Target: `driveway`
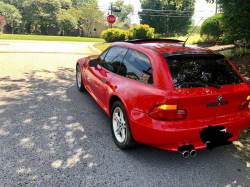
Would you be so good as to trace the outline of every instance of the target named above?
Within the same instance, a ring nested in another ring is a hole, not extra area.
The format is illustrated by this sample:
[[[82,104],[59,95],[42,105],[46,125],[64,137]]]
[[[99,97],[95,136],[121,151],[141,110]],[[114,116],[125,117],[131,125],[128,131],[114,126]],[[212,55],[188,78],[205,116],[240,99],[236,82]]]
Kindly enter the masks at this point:
[[[250,186],[250,171],[245,164],[234,157],[223,147],[217,148],[212,151],[208,150],[200,150],[194,158],[184,159],[179,153],[166,151],[143,145],[133,150],[123,151],[117,148],[113,142],[111,135],[108,117],[105,113],[87,92],[81,93],[77,90],[75,80],[75,63],[77,59],[96,52],[87,47],[90,43],[82,43],[7,41],[0,40],[0,186],[136,186],[145,187],[156,186],[185,186],[200,187],[206,186],[210,187],[223,186],[231,187],[236,186]]]

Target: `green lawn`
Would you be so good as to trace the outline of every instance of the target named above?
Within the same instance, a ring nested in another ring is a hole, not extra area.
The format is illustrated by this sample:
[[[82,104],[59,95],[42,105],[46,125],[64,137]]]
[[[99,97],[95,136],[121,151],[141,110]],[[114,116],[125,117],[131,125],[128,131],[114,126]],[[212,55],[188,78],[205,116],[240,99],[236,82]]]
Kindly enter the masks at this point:
[[[95,45],[93,46],[97,48],[102,51],[103,51],[111,45],[112,44],[109,44],[105,45]]]
[[[29,35],[7,34],[3,34],[1,35],[0,36],[0,41],[1,39],[8,40],[28,40],[45,41],[60,41],[77,42],[96,42],[96,43],[100,42],[104,42],[106,41],[100,38],[92,38],[82,37],[64,36],[58,36],[40,35]]]

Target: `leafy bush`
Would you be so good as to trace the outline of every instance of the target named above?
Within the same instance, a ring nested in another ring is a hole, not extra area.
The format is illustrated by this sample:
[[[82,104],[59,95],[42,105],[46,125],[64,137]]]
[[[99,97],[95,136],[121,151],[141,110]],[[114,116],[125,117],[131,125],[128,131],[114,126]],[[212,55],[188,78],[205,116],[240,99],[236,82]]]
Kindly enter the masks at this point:
[[[202,37],[205,34],[209,36],[215,37],[213,38],[217,41],[219,38],[223,33],[221,26],[221,18],[222,14],[218,14],[216,15],[206,19],[203,23],[202,22],[200,33]]]
[[[233,42],[237,40],[241,40],[245,39],[249,45],[250,41],[250,26],[249,28],[250,13],[249,15],[250,5],[249,0],[217,0],[217,3],[219,6],[223,11],[222,20],[221,18],[224,35],[224,41],[232,43]],[[210,2],[212,1],[210,0],[206,0]],[[213,3],[216,0],[212,0]]]
[[[135,26],[131,28],[127,31],[127,38],[130,39],[150,39],[154,38],[154,28],[150,28],[149,25],[141,25],[139,26]]]
[[[233,57],[233,53],[232,50],[228,50],[224,52],[221,53],[227,58],[230,59]]]
[[[237,48],[233,50],[227,50],[221,53],[223,54],[223,55],[229,59],[231,59],[233,57],[239,57],[244,56],[250,54],[250,50],[246,49],[248,48],[243,48],[239,47],[241,48]]]
[[[102,32],[101,37],[102,38],[107,42],[112,42],[125,40],[126,36],[126,31],[121,29],[115,28],[113,29],[108,29]]]
[[[240,48],[242,47],[238,48],[237,48],[234,53],[236,55],[234,56],[239,56],[239,57],[249,54],[250,51],[246,48]]]
[[[155,38],[159,39],[165,37],[165,34],[163,33],[155,33],[154,35],[154,39]]]
[[[190,45],[194,44],[198,44],[201,43],[205,41],[204,37],[201,37],[200,34],[193,34],[195,35],[188,36],[188,35],[186,36],[182,36],[177,38],[178,40],[185,41],[189,36],[189,39],[188,39],[186,44],[192,44]]]

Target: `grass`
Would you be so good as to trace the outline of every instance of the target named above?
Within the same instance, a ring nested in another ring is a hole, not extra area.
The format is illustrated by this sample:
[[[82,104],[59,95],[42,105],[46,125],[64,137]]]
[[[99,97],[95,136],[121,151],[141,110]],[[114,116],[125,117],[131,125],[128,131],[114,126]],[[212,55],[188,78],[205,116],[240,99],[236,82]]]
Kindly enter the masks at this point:
[[[55,41],[78,42],[96,42],[94,43],[102,42],[106,42],[103,39],[99,38],[92,38],[82,37],[64,36],[59,36],[41,35],[29,35],[7,34],[4,34],[0,35],[0,41],[1,39],[8,40],[27,40],[44,41]]]
[[[102,51],[103,51],[111,45],[112,44],[101,45],[97,45],[99,44],[93,46]]]
[[[198,44],[201,43],[205,41],[205,38],[200,36],[199,34],[193,34],[195,35],[191,35],[188,40],[187,43],[188,44],[192,44],[190,45],[194,44]],[[185,41],[188,37],[189,36],[181,36],[176,39],[180,40]]]
[[[242,47],[230,50],[227,50],[223,52],[221,52],[223,55],[229,59],[232,59],[234,57],[239,57],[244,56],[250,54],[250,50],[249,50],[245,48],[240,48]]]
[[[198,44],[204,42],[211,42],[212,40],[213,39],[206,36],[202,37],[201,38],[200,34],[194,34],[190,36],[186,35],[187,36],[172,37],[163,37],[163,39],[177,39],[183,41],[185,41],[189,36],[189,38],[186,44],[190,44],[190,45],[194,44]]]

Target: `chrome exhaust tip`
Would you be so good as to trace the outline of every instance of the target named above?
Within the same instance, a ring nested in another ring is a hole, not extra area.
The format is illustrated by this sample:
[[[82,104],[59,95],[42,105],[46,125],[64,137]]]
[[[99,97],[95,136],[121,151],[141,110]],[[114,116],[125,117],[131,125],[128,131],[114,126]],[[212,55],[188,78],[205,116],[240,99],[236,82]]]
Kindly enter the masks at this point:
[[[195,157],[197,155],[197,151],[193,149],[193,150],[190,151],[190,155],[191,157]]]
[[[189,151],[185,150],[186,151],[182,151],[181,154],[182,154],[184,158],[188,158],[190,154]]]
[[[184,158],[188,158],[190,156],[192,157],[196,156],[197,152],[195,149],[193,145],[186,145],[178,147],[178,151],[182,154]]]

